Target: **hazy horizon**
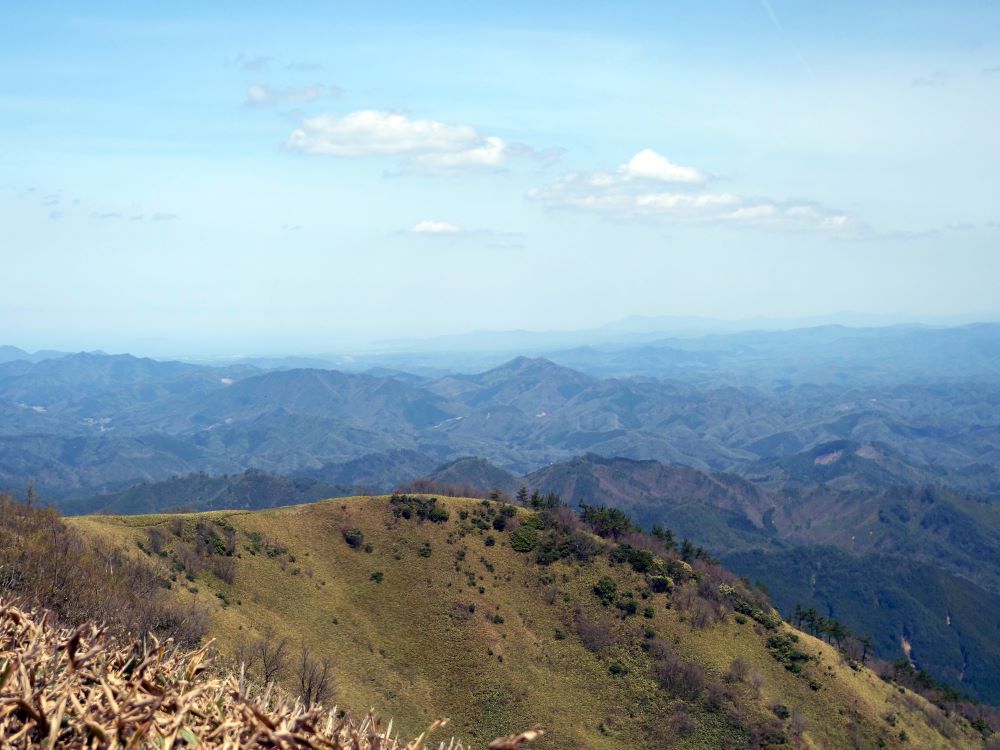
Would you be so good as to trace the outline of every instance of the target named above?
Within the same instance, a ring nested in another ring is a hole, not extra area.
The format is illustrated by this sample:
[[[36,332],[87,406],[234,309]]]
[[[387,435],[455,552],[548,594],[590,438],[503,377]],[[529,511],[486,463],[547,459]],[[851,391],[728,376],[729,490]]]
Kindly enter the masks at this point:
[[[462,330],[418,336],[353,337],[309,339],[291,335],[283,340],[253,338],[241,343],[228,339],[190,339],[187,346],[175,342],[146,339],[67,339],[61,345],[58,338],[47,340],[40,345],[19,343],[15,340],[0,340],[0,346],[14,346],[29,353],[49,351],[129,354],[157,359],[188,359],[193,361],[234,360],[245,358],[281,358],[339,356],[459,350],[532,355],[542,351],[579,345],[614,345],[673,338],[681,339],[759,331],[789,331],[829,326],[841,326],[849,329],[888,328],[899,326],[945,328],[1000,322],[1000,313],[946,316],[876,315],[853,312],[842,312],[803,318],[758,318],[731,319],[691,316],[627,316],[588,328],[480,330]]]

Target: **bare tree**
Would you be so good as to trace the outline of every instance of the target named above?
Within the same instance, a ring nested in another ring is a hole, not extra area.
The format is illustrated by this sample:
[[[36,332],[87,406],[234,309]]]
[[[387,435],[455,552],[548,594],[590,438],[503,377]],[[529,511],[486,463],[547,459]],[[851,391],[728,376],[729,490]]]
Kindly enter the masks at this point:
[[[269,627],[263,633],[256,646],[256,657],[261,665],[261,677],[265,684],[269,684],[277,679],[286,668],[288,661],[288,640],[284,638],[278,638]]]
[[[236,565],[234,558],[228,557],[213,557],[211,567],[214,575],[222,581],[231,584],[235,581]]]
[[[163,531],[159,527],[153,526],[148,529],[149,544],[151,550],[154,554],[158,554],[163,550],[166,543],[166,537]]]
[[[332,692],[333,686],[332,663],[327,657],[319,658],[314,656],[307,643],[303,640],[296,666],[299,691],[301,698],[306,705],[321,704],[329,698]]]
[[[257,647],[244,638],[242,638],[235,644],[234,654],[235,660],[238,665],[242,665],[247,671],[252,671],[257,653]]]
[[[735,683],[741,683],[748,679],[749,673],[749,668],[746,662],[738,656],[731,663],[728,670],[723,678],[726,682]]]

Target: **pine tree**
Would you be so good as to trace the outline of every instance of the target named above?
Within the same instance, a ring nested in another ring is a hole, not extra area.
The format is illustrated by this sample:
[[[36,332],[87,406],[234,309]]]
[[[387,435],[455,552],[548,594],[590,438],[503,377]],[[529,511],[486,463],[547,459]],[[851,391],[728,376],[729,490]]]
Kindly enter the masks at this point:
[[[672,531],[662,527],[658,524],[654,524],[652,528],[652,535],[659,540],[669,549],[676,549],[677,544]]]
[[[690,562],[693,558],[695,553],[695,549],[691,542],[687,539],[683,539],[680,550],[681,558],[686,562]]]

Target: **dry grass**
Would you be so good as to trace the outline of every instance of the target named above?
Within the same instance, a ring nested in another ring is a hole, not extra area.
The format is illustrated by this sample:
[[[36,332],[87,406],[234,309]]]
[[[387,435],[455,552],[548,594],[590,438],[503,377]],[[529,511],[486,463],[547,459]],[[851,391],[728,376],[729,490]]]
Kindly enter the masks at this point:
[[[788,671],[765,647],[769,631],[729,615],[703,629],[691,628],[690,615],[673,596],[658,592],[642,598],[644,579],[625,564],[611,565],[607,554],[585,562],[567,559],[545,567],[511,547],[509,533],[473,525],[482,504],[475,500],[438,498],[452,516],[443,524],[396,517],[387,498],[364,497],[262,511],[150,517],[70,519],[83,536],[121,545],[169,577],[175,558],[195,541],[199,522],[232,526],[237,534],[235,578],[229,584],[204,568],[190,580],[180,571],[169,592],[181,609],[195,603],[211,610],[209,630],[222,654],[234,657],[269,634],[298,648],[302,643],[335,666],[335,699],[343,705],[383,707],[404,734],[415,735],[438,715],[453,718],[448,730],[477,744],[537,722],[548,730],[537,746],[556,749],[646,747],[710,750],[757,747],[757,729],[775,724],[771,704],[785,704],[800,721],[787,720],[788,747],[854,750],[859,747],[970,749],[983,747],[982,739],[954,717],[947,719],[947,735],[929,724],[925,702],[896,706],[902,694],[866,669],[853,670],[833,648],[802,633],[800,646],[815,657],[800,675]],[[689,700],[659,686],[647,631],[668,643],[678,659],[698,665],[704,673],[705,694]],[[615,579],[619,592],[632,590],[641,607],[652,606],[652,617],[626,616],[598,601],[593,588],[603,576]],[[610,640],[595,651],[586,647],[577,631],[578,613],[607,629]],[[182,533],[169,532],[165,557],[141,554],[137,545],[148,541],[150,527],[175,525]],[[722,682],[738,656],[748,674],[743,681]],[[343,538],[344,527],[361,530],[364,542],[357,548]],[[294,691],[296,676],[287,669],[278,680]],[[882,717],[891,710],[898,718],[892,727]],[[247,669],[259,676],[261,666],[255,660]],[[384,571],[384,580],[372,580],[373,571]]]
[[[426,732],[406,743],[392,736],[392,721],[385,728],[371,712],[357,722],[349,714],[294,702],[272,688],[257,690],[240,676],[215,671],[208,645],[193,651],[176,648],[170,640],[118,640],[92,623],[74,629],[52,626],[47,615],[0,603],[0,743],[10,748],[178,748],[182,747],[359,750],[412,750],[425,747],[426,736],[445,725],[446,719],[435,721]],[[512,750],[539,735],[537,731],[500,739],[489,745],[495,750]],[[439,747],[464,750],[455,740]]]

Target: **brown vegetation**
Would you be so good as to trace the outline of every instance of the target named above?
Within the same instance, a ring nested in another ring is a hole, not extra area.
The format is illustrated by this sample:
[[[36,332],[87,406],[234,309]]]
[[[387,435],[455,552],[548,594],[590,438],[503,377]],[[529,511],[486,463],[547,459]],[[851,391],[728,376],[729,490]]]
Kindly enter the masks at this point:
[[[48,610],[63,623],[77,625],[87,622],[103,622],[115,633],[154,633],[162,637],[169,636],[190,645],[198,642],[206,630],[207,614],[196,608],[183,609],[167,601],[162,580],[148,566],[115,548],[89,542],[64,523],[54,511],[16,502],[10,496],[0,495],[0,595],[17,598]]]
[[[394,750],[423,748],[425,736],[447,722],[441,719],[408,744],[391,737],[391,721],[385,729],[371,713],[358,720],[343,712],[288,698],[269,687],[261,693],[241,676],[215,674],[207,646],[191,652],[174,646],[172,641],[115,639],[107,630],[88,623],[75,628],[52,626],[49,615],[26,611],[0,602],[0,652],[6,656],[0,679],[0,735],[6,748],[156,748],[163,747],[311,749]],[[493,750],[513,750],[539,734],[530,732],[493,742]],[[461,750],[461,743],[452,743],[453,750]]]

